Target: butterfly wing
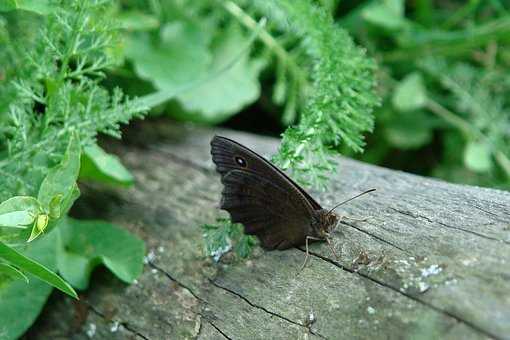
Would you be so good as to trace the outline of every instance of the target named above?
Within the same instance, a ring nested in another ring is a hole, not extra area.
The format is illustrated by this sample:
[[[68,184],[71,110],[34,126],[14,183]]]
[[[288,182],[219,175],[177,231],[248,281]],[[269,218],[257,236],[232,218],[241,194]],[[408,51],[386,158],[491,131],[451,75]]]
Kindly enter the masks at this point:
[[[307,235],[311,235],[311,221],[314,210],[322,208],[310,196],[282,172],[262,157],[238,143],[223,137],[215,136],[211,142],[211,153],[218,172],[220,173],[224,187],[222,194],[221,208],[228,211],[233,222],[243,223],[246,233],[258,236],[263,247],[270,249],[285,249],[297,245],[303,244]]]

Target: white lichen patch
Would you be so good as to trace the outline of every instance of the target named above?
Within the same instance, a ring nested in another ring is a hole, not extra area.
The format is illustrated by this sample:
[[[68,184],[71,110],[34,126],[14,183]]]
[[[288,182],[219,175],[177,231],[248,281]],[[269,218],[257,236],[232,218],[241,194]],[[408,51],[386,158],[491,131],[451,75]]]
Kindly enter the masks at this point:
[[[374,308],[370,306],[368,306],[367,309],[367,313],[371,315],[375,314],[376,311],[375,308]]]
[[[110,332],[114,333],[118,331],[120,326],[120,325],[119,321],[113,321],[110,328]]]
[[[435,264],[433,264],[427,268],[421,269],[421,276],[425,278],[430,276],[439,274],[442,270],[442,269],[439,265]]]
[[[414,291],[418,293],[423,293],[427,291],[432,287],[435,287],[434,282],[433,277],[439,274],[444,270],[438,263],[431,264],[426,257],[422,258],[421,257],[419,262],[415,257],[409,257],[406,259],[401,259],[393,261],[395,265],[395,269],[402,279],[400,291],[404,292],[409,291]]]
[[[148,263],[153,261],[154,260],[156,256],[153,250],[151,250],[144,258],[143,260],[144,264],[148,264]]]
[[[227,243],[224,247],[216,249],[217,250],[212,251],[210,255],[213,257],[214,262],[218,262],[223,255],[229,252],[232,248],[232,244],[230,239],[227,239]]]
[[[430,285],[425,282],[421,281],[419,281],[418,284],[418,289],[420,293],[422,293],[426,291],[430,288]]]
[[[87,330],[86,331],[87,336],[90,338],[94,337],[94,336],[96,332],[96,325],[94,323],[90,323]]]

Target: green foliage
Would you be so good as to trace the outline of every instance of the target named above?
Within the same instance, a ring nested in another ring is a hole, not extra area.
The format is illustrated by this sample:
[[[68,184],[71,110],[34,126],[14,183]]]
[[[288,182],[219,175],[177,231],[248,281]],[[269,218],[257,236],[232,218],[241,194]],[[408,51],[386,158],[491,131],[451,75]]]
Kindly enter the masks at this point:
[[[333,20],[323,8],[312,5],[309,1],[257,1],[253,2],[258,9],[273,20],[280,30],[286,30],[302,40],[292,53],[287,53],[277,61],[284,70],[281,79],[293,79],[284,92],[290,91],[293,86],[298,92],[294,94],[290,93],[288,101],[292,103],[292,96],[302,99],[299,124],[290,128],[284,133],[281,147],[274,160],[283,168],[292,170],[296,179],[305,184],[317,186],[323,186],[326,182],[326,173],[335,169],[331,155],[339,151],[341,144],[359,153],[364,146],[363,133],[373,129],[373,118],[372,111],[379,101],[374,91],[375,83],[374,73],[375,65],[360,48],[356,47],[346,32],[334,24]],[[277,42],[282,50],[286,46]],[[284,87],[282,80],[277,85]]]
[[[281,118],[285,125],[296,124],[284,133],[282,146],[275,160],[282,167],[293,171],[296,179],[307,185],[323,186],[326,182],[326,172],[335,169],[332,157],[344,145],[359,153],[363,147],[363,134],[373,129],[372,109],[379,103],[375,91],[375,64],[352,41],[346,31],[336,26],[326,8],[333,9],[335,1],[324,1],[325,8],[307,0],[291,1],[231,1],[219,2],[204,0],[192,2],[164,1],[153,7],[143,1],[126,1],[131,23],[136,12],[140,22],[160,22],[158,27],[141,24],[130,25],[139,28],[124,32],[127,40],[126,58],[132,62],[133,69],[125,68],[125,74],[147,80],[159,91],[173,93],[192,84],[188,90],[177,93],[174,101],[167,106],[169,114],[176,118],[204,123],[218,123],[227,119],[260,96],[259,77],[263,68],[275,74],[272,98],[275,105],[283,107]],[[257,31],[259,43],[255,47],[239,56],[233,64],[218,75],[205,81],[198,82],[226,66],[240,49],[249,34]],[[258,32],[257,20],[268,17],[267,27]]]
[[[249,256],[253,247],[256,243],[256,239],[252,236],[245,235],[243,232],[243,226],[239,224],[233,224],[229,219],[217,219],[216,224],[208,224],[202,225],[205,247],[205,252],[207,256],[211,256],[217,263],[223,255],[231,251],[237,256],[241,258],[245,258]]]
[[[424,86],[422,77],[420,73],[413,73],[406,76],[396,87],[393,95],[392,102],[393,106],[398,110],[403,112],[421,109],[425,106],[427,100],[426,89]]]
[[[58,255],[58,269],[62,276],[76,288],[87,289],[92,270],[99,264],[103,264],[115,274],[118,278],[127,283],[131,283],[141,274],[143,267],[143,257],[145,253],[145,247],[142,241],[119,227],[103,221],[83,221],[67,218],[60,228],[61,236],[61,244]]]
[[[38,279],[30,274],[27,274],[28,280],[28,284],[24,279],[8,280],[4,277],[2,272],[0,275],[0,332],[2,339],[17,339],[35,320],[41,311],[53,288],[43,281]],[[37,240],[31,243],[21,251],[23,255],[54,272],[57,267],[57,249],[55,245],[58,241],[57,228],[45,237]]]
[[[414,7],[402,0],[356,2],[357,7],[346,13],[342,13],[338,23],[356,37],[380,63],[379,87],[384,103],[375,113],[378,128],[361,159],[426,175],[438,176],[451,181],[506,188],[510,188],[510,121],[508,93],[510,84],[508,75],[509,59],[510,14],[508,5],[498,1],[452,1],[447,9],[427,0],[418,2]],[[342,4],[348,8],[353,5],[353,1],[347,1]]]
[[[3,3],[0,7],[0,41],[2,48],[0,52],[0,161],[0,301],[0,338],[17,338],[35,319],[45,302],[53,286],[77,299],[77,294],[68,282],[57,275],[57,270],[66,275],[72,272],[70,283],[80,290],[87,286],[89,274],[96,264],[102,263],[125,282],[131,282],[141,271],[144,247],[142,241],[107,223],[67,221],[66,215],[79,195],[77,183],[83,148],[89,165],[83,172],[87,178],[106,180],[126,184],[132,182],[132,177],[117,159],[101,150],[94,141],[98,133],[120,137],[119,124],[141,115],[145,109],[139,102],[126,99],[119,89],[108,90],[101,85],[105,70],[118,64],[118,56],[114,52],[120,45],[111,19],[112,7],[105,1],[55,1],[47,2],[18,1]],[[82,266],[69,267],[76,264],[69,258],[80,259]],[[81,228],[70,228],[70,223]],[[76,245],[74,240],[80,240],[80,245]]]
[[[510,170],[507,165],[510,154],[510,114],[505,96],[510,87],[507,79],[503,76],[484,71],[464,63],[458,63],[451,65],[441,59],[426,59],[421,65],[425,71],[445,89],[450,92],[452,103],[448,103],[454,111],[461,113],[455,116],[456,120],[451,121],[464,135],[466,142],[464,150],[464,164],[470,170],[480,173],[490,173],[493,166],[499,165],[505,173],[508,181],[510,178]]]
[[[206,0],[186,4],[175,1],[164,2],[151,16],[153,22],[161,22],[158,26],[150,28],[145,25],[136,25],[137,29],[126,32],[127,47],[126,58],[132,62],[137,76],[148,81],[159,91],[176,94],[170,98],[179,106],[169,111],[174,118],[202,123],[215,123],[222,122],[259,97],[260,89],[258,78],[263,62],[261,58],[250,58],[246,52],[238,56],[233,64],[222,70],[242,48],[249,35],[234,21],[218,22],[215,14],[203,15],[202,10],[209,7]],[[137,13],[137,18],[146,18],[150,14],[139,13],[134,3],[130,13]]]
[[[102,148],[95,144],[84,147],[83,154],[79,175],[81,179],[87,179],[117,185],[132,186],[134,179],[130,172],[123,166],[117,156],[105,152]]]
[[[69,295],[77,298],[77,295],[73,288],[65,281],[52,271],[41,264],[25,256],[19,252],[11,248],[0,242],[0,258],[9,262],[11,266],[15,266],[19,268],[23,268],[24,272],[31,274],[41,280],[44,281],[57,288]]]

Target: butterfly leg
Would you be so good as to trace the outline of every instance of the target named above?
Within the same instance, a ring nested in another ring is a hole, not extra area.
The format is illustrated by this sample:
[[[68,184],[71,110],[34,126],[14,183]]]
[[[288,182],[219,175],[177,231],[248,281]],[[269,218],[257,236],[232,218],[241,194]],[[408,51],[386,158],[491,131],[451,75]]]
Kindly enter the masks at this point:
[[[302,271],[305,267],[307,263],[309,256],[309,251],[308,244],[309,240],[322,240],[322,239],[310,236],[306,236],[305,241],[305,247],[306,251],[305,255],[305,259],[298,273]]]
[[[329,246],[332,253],[335,257],[337,261],[341,258],[339,257],[334,249],[333,245],[330,239],[331,238],[326,238],[326,240]]]

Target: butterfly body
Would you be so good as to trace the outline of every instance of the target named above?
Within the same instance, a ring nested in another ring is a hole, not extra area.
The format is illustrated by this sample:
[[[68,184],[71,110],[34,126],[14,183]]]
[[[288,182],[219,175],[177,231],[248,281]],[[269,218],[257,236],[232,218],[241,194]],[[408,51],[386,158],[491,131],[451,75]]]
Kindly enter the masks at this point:
[[[233,222],[244,224],[245,233],[258,236],[264,248],[281,250],[296,246],[303,245],[310,240],[328,240],[331,232],[337,225],[339,218],[334,212],[325,210],[305,191],[284,173],[257,153],[234,141],[225,137],[215,136],[211,142],[211,154],[224,186],[222,193],[221,208],[229,212]]]

